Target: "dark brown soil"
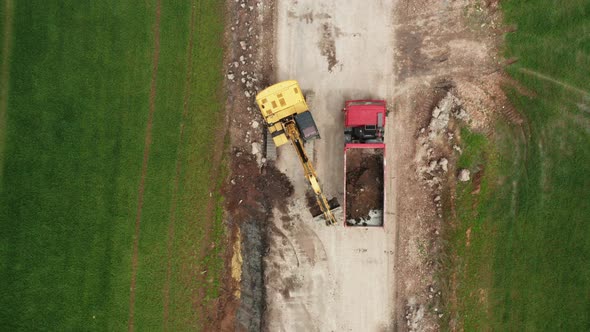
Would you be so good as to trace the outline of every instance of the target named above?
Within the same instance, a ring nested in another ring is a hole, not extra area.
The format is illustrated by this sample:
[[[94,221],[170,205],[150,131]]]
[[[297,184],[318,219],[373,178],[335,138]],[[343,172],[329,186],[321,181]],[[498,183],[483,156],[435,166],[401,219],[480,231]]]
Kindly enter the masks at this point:
[[[265,212],[275,207],[280,209],[282,212],[286,212],[287,200],[293,193],[294,189],[287,176],[271,164],[266,164],[262,167],[259,166],[254,156],[239,149],[233,150],[232,171],[232,177],[224,189],[228,212],[237,219],[241,219],[253,216],[253,212],[257,210],[261,212]],[[262,216],[255,216],[259,219],[266,219]]]
[[[363,219],[368,219],[370,210],[383,209],[383,151],[379,149],[353,149],[347,151],[347,162],[346,177],[347,181],[346,190],[346,220],[355,219],[357,222]]]
[[[227,221],[230,229],[235,230],[239,226],[241,233],[241,252],[243,259],[242,272],[240,286],[241,293],[240,304],[233,297],[230,292],[226,292],[225,297],[221,296],[216,310],[203,330],[210,331],[259,331],[261,326],[264,307],[264,287],[263,283],[264,267],[262,258],[267,247],[266,233],[269,226],[268,220],[272,217],[272,209],[277,208],[286,213],[288,198],[293,195],[294,189],[287,177],[271,164],[266,164],[261,167],[257,162],[255,156],[239,148],[234,148],[231,154],[231,175],[223,190],[226,201]],[[226,272],[223,285],[232,291],[237,287],[230,274]],[[231,257],[229,251],[225,261],[230,265]]]

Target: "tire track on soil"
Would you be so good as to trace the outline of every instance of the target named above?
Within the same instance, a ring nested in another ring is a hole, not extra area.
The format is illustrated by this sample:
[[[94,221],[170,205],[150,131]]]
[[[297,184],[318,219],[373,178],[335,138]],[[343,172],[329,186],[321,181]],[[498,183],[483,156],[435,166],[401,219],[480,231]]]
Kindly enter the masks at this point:
[[[170,293],[170,283],[172,266],[171,261],[172,257],[173,245],[175,234],[175,226],[177,207],[179,182],[182,165],[182,147],[184,139],[185,120],[188,114],[191,91],[192,73],[193,63],[192,59],[194,40],[194,32],[196,12],[200,12],[201,2],[198,2],[199,6],[198,10],[196,9],[195,0],[193,0],[191,7],[190,30],[187,53],[187,64],[183,105],[183,110],[179,132],[179,140],[177,148],[177,152],[174,183],[171,206],[170,211],[167,240],[167,264],[166,277],[163,291],[164,295],[163,312],[163,328],[165,331],[169,330],[169,315]]]
[[[551,82],[562,87],[571,91],[572,91],[576,92],[585,96],[590,96],[590,92],[569,84],[558,80],[552,77],[545,75],[534,70],[533,70],[526,68],[519,68],[518,70],[523,73],[533,76],[546,81]]]
[[[138,191],[138,203],[135,224],[135,228],[133,242],[132,265],[132,270],[130,290],[129,310],[128,331],[134,331],[134,317],[135,293],[138,259],[138,244],[140,232],[140,228],[144,194],[145,183],[147,172],[152,136],[153,118],[155,111],[156,85],[160,48],[160,32],[161,10],[161,0],[156,1],[154,32],[154,49],[152,67],[152,73],[149,103],[149,112],[145,137],[141,176]]]

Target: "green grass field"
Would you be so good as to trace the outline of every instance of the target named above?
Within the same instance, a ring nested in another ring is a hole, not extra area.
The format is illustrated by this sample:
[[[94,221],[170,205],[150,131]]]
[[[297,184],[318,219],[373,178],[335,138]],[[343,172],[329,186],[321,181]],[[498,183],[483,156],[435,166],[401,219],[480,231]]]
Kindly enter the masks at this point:
[[[4,126],[5,152],[0,157],[3,173],[0,186],[0,323],[3,330],[123,330],[128,328],[134,232],[149,110],[155,41],[156,2],[104,1],[90,3],[75,1],[17,1],[12,11],[2,4],[0,15],[1,38],[12,38],[9,62],[8,102]],[[219,180],[213,179],[212,149],[222,116],[223,102],[221,83],[223,16],[222,4],[216,0],[163,2],[161,6],[159,56],[151,143],[145,183],[138,247],[138,263],[133,326],[139,331],[163,329],[167,262],[170,257],[169,317],[168,327],[172,330],[186,330],[201,326],[200,308],[214,298],[219,290],[218,277],[222,267],[218,254],[220,247],[211,248],[223,235],[220,212]],[[174,230],[168,258],[170,215],[175,215]],[[7,36],[4,27],[9,14],[12,19],[12,32]],[[180,138],[180,124],[184,122],[184,135]],[[211,199],[212,214],[205,213]],[[195,7],[193,25],[191,21],[193,2]],[[189,52],[191,29],[194,39]],[[176,187],[177,161],[179,177]]]
[[[559,2],[544,0],[523,1],[510,0],[502,2],[506,23],[518,25],[518,31],[507,35],[505,57],[518,57],[518,62],[509,67],[509,73],[536,95],[532,97],[521,96],[513,90],[508,91],[514,105],[528,119],[522,127],[499,122],[496,135],[489,139],[464,129],[462,135],[466,152],[459,162],[460,166],[484,170],[479,196],[472,194],[473,184],[459,185],[457,189],[457,213],[456,228],[449,238],[452,255],[456,258],[454,271],[457,282],[456,319],[467,330],[558,331],[590,331],[590,270],[588,262],[590,253],[590,130],[590,2],[583,0]]]

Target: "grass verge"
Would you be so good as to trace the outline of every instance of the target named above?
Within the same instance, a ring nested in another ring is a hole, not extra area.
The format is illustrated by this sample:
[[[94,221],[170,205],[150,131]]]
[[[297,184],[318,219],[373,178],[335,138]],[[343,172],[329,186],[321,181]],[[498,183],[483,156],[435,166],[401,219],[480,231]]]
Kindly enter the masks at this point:
[[[587,37],[590,30],[590,2],[577,0],[562,3],[542,0],[529,1],[503,1],[502,5],[507,23],[518,25],[518,31],[507,36],[505,56],[520,59],[508,72],[538,96],[530,98],[507,90],[513,104],[528,120],[522,128],[499,122],[495,134],[489,139],[464,130],[465,153],[459,162],[460,166],[483,171],[479,192],[474,182],[457,185],[455,229],[449,235],[450,249],[455,259],[451,273],[457,280],[457,310],[454,317],[465,330],[560,330],[577,331],[590,329],[590,272],[586,261],[590,254],[590,201],[588,197],[590,162],[590,96],[590,41]]]

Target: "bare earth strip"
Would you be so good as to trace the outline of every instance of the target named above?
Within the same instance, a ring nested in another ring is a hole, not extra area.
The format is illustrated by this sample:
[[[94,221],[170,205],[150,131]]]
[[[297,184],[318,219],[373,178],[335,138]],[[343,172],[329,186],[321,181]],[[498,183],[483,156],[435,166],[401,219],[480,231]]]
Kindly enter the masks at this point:
[[[138,192],[138,202],[133,243],[132,266],[132,270],[130,292],[128,330],[133,332],[134,328],[134,317],[135,295],[136,280],[138,261],[138,245],[139,241],[141,217],[143,204],[145,180],[146,179],[152,136],[153,117],[155,110],[156,83],[158,68],[160,45],[160,28],[161,6],[161,1],[157,0],[156,11],[156,16],[154,26],[154,50],[152,68],[152,74],[149,104],[149,112],[145,138],[141,177]]]
[[[5,147],[6,125],[6,115],[8,104],[9,76],[10,72],[9,63],[10,55],[12,47],[12,25],[14,5],[12,0],[6,0],[5,5],[4,25],[3,30],[2,61],[0,72],[0,182],[3,174],[3,159]]]
[[[192,51],[194,43],[194,31],[196,11],[195,1],[193,0],[191,8],[190,31],[189,39],[187,49],[187,64],[182,118],[180,123],[179,136],[175,169],[175,174],[168,229],[167,244],[167,264],[166,277],[163,292],[164,303],[163,304],[163,315],[164,331],[169,330],[169,314],[170,292],[170,284],[172,265],[172,253],[175,234],[175,224],[177,208],[179,180],[182,167],[182,147],[184,136],[185,121],[189,108],[189,102],[191,91],[191,82],[193,63],[192,57],[193,55]]]

